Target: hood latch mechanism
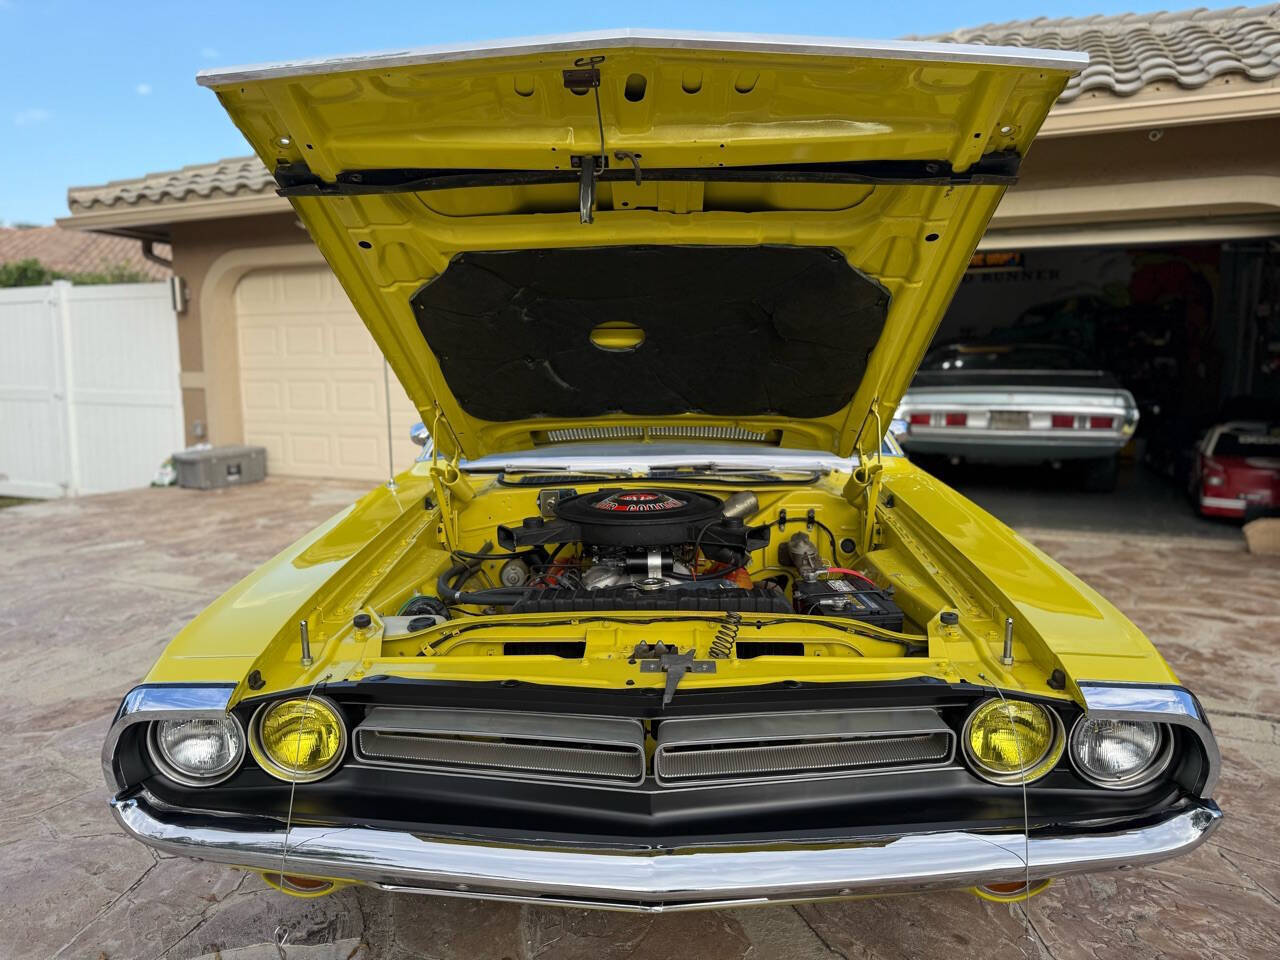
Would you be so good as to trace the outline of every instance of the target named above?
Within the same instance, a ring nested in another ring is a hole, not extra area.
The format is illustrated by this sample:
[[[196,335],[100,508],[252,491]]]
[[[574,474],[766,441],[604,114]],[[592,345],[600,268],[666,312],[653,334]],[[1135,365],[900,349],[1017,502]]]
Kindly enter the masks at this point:
[[[640,671],[644,673],[661,672],[666,674],[664,693],[662,703],[663,707],[669,705],[683,676],[687,673],[716,673],[717,666],[714,660],[696,660],[692,649],[680,654],[676,648],[659,642],[655,644],[639,643],[636,647],[630,659],[640,661]]]

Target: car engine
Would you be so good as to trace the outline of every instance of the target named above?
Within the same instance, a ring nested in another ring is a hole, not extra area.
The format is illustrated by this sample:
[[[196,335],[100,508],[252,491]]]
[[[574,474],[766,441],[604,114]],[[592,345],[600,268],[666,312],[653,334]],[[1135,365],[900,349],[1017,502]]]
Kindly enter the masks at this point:
[[[775,524],[747,524],[760,511],[756,494],[742,490],[724,499],[688,490],[656,489],[603,489],[581,495],[572,490],[546,490],[540,500],[541,514],[495,529],[500,555],[486,550],[465,556],[438,579],[439,597],[447,604],[473,604],[514,613],[653,611],[733,612],[843,617],[901,631],[904,617],[887,592],[856,572],[828,565],[806,531],[795,532],[776,550],[780,563],[795,572],[755,580],[748,571],[752,555],[769,547]],[[482,563],[502,559],[497,586],[471,591],[462,589]]]
[[[512,612],[635,610],[698,610],[760,612],[790,611],[785,594],[774,583],[751,584],[745,569],[751,553],[770,544],[769,526],[748,527],[743,519],[758,509],[755,496],[744,492],[724,501],[707,494],[681,490],[608,490],[554,499],[551,518],[529,517],[518,527],[498,527],[498,544],[509,551],[555,544],[577,544],[576,562],[553,565],[546,575],[526,582],[527,594],[511,606]],[[503,571],[504,585],[518,579],[508,566]]]

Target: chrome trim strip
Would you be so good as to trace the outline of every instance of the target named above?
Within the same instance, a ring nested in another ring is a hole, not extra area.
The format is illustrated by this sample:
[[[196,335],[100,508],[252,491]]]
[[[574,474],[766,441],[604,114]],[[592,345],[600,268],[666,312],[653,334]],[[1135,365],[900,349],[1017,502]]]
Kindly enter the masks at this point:
[[[1116,683],[1082,680],[1077,683],[1088,716],[1101,719],[1150,720],[1186,727],[1199,739],[1205,752],[1207,770],[1200,796],[1208,799],[1219,778],[1221,766],[1220,751],[1207,717],[1199,702],[1191,692],[1181,686],[1131,683]]]
[[[1013,882],[1154,863],[1196,848],[1215,828],[1223,815],[1212,801],[1200,801],[1154,817],[1116,822],[1098,832],[1057,828],[1030,836],[1011,830],[991,833],[952,831],[841,842],[611,851],[506,845],[363,827],[293,826],[287,832],[279,821],[159,812],[145,795],[112,802],[113,812],[126,831],[161,852],[261,870],[278,870],[286,838],[290,864],[299,874],[352,881],[400,891],[649,912],[851,896],[863,893],[955,888],[994,882]],[[1030,863],[1023,864],[1024,843]]]
[[[227,67],[200,71],[195,81],[205,87],[287,77],[297,77],[518,56],[552,55],[615,49],[704,50],[785,55],[836,56],[881,59],[1030,67],[1078,72],[1088,65],[1089,55],[1083,52],[1014,47],[910,41],[868,40],[800,36],[668,30],[616,29],[457,44],[450,44],[332,57]]]
[[[1247,509],[1250,503],[1245,500],[1229,498],[1208,496],[1200,496],[1199,501],[1202,506],[1220,509],[1225,509],[1243,512]]]
[[[115,764],[116,748],[125,730],[133,724],[165,719],[183,719],[227,716],[236,683],[197,685],[141,685],[130,690],[123,699],[102,748],[101,763],[105,781],[114,795],[128,786],[120,776]]]

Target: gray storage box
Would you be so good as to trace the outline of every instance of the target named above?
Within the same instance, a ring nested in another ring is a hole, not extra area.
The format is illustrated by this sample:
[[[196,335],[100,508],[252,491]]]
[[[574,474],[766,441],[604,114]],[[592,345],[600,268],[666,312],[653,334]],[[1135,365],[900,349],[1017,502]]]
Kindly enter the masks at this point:
[[[201,450],[186,450],[175,453],[172,458],[177,475],[178,486],[205,490],[260,481],[266,477],[266,448],[251,446],[223,446]]]

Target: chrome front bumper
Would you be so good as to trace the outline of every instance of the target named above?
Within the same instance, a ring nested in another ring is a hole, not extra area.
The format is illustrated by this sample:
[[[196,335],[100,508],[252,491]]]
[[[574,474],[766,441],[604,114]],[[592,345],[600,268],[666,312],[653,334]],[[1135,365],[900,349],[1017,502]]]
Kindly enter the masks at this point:
[[[144,794],[111,802],[116,817],[129,834],[161,852],[271,872],[281,871],[287,842],[285,873],[350,881],[395,891],[647,912],[660,912],[964,887],[991,882],[1018,882],[1025,878],[1024,849],[1028,851],[1030,879],[1145,865],[1184,853],[1198,846],[1215,829],[1223,814],[1211,800],[1198,800],[1165,814],[1099,826],[1034,833],[1028,842],[1021,832],[978,833],[961,831],[913,834],[858,841],[664,849],[643,848],[579,849],[536,842],[512,845],[360,827],[284,826],[276,820],[232,818],[163,809]]]

